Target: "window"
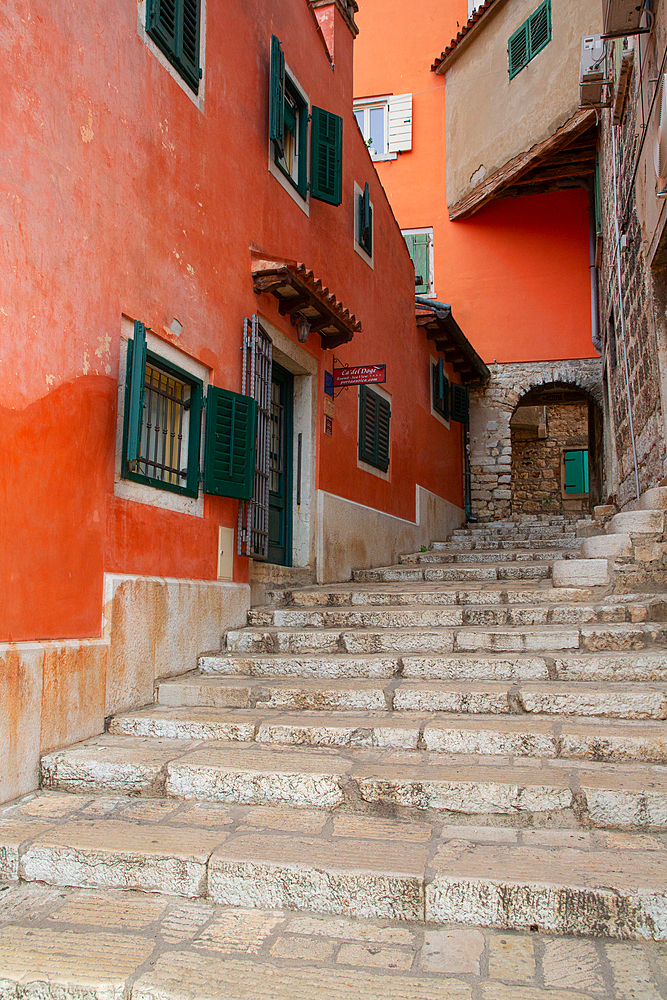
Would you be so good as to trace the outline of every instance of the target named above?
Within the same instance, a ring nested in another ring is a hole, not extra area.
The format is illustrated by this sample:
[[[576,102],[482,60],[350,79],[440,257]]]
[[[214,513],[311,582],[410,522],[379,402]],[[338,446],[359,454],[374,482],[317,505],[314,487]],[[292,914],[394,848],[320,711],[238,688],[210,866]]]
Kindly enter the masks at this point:
[[[308,136],[309,104],[297,82],[286,68],[284,55],[278,38],[272,35],[271,44],[270,75],[270,139],[275,164],[303,200],[308,192]],[[336,205],[342,202],[342,118],[313,105],[310,148],[310,192],[312,197]]]
[[[563,452],[564,483],[564,492],[566,496],[588,494],[589,492],[588,455],[588,449],[579,449],[575,450],[568,450]]]
[[[385,97],[372,101],[354,101],[354,114],[371,156],[373,160],[395,159],[398,152],[407,151],[412,148],[412,94]]]
[[[510,38],[508,44],[508,68],[510,81],[548,44],[552,37],[552,23],[551,0],[544,0],[540,5],[514,33]]]
[[[200,29],[201,11],[200,0],[148,0],[147,7],[146,32],[155,43],[194,93],[198,94],[201,75],[200,62]]]
[[[370,201],[369,186],[367,181],[363,192],[356,195],[358,200],[357,209],[357,217],[358,233],[357,238],[359,246],[369,257],[373,257],[373,209]]]
[[[359,392],[359,460],[380,470],[385,473],[389,467],[390,455],[389,449],[390,443],[390,429],[391,405],[389,401],[366,385],[361,385]]]
[[[444,371],[442,358],[439,358],[437,362],[431,362],[431,375],[432,409],[446,421],[450,420],[450,388],[449,381]]]
[[[147,349],[145,324],[134,321],[134,340],[128,340],[122,476],[143,484],[191,497],[198,496],[200,476],[199,464],[203,398],[203,386],[201,381]],[[256,421],[256,404],[254,400],[210,385],[207,392],[204,443],[203,492],[224,496],[246,498],[252,496],[254,468]]]
[[[402,231],[407,247],[415,269],[415,293],[427,296],[434,296],[433,259],[433,229],[421,229]]]

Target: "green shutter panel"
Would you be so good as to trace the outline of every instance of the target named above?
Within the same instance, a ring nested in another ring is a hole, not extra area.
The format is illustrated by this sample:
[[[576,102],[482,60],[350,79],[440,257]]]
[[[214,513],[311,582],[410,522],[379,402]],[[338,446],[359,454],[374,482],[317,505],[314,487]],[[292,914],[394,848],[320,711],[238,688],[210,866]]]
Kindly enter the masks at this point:
[[[359,196],[358,212],[359,218],[359,232],[358,241],[361,248],[370,256],[372,256],[373,248],[372,225],[372,208],[370,203],[369,184],[366,182],[363,194]]]
[[[469,393],[467,388],[455,383],[451,383],[451,406],[450,411],[452,420],[465,424],[469,423]]]
[[[441,356],[438,360],[437,370],[438,382],[438,396],[441,401],[444,397],[444,381],[443,360]]]
[[[529,53],[529,58],[532,59],[551,39],[552,30],[551,9],[551,4],[550,0],[545,0],[533,13],[528,19]]]
[[[251,499],[254,487],[257,404],[254,399],[216,387],[209,387],[206,404],[205,448],[203,476],[203,493],[242,499]]]
[[[199,58],[200,46],[200,27],[201,13],[200,0],[148,0],[146,31],[177,69],[194,92],[198,93],[201,74]]]
[[[381,470],[386,472],[389,466],[390,452],[390,425],[391,411],[389,402],[381,397],[377,397],[378,410],[377,421],[377,465]]]
[[[284,157],[284,117],[285,95],[285,61],[279,39],[274,35],[271,40],[270,89],[270,137],[279,158]]]
[[[342,144],[343,122],[341,117],[314,106],[312,110],[311,141],[311,197],[339,206],[342,201]]]
[[[143,323],[134,321],[134,342],[128,342],[128,364],[129,386],[126,381],[126,391],[128,395],[126,453],[127,462],[134,462],[139,458],[141,441],[144,400],[144,390],[146,359],[146,344],[145,327]]]
[[[577,450],[575,451],[564,452],[565,479],[565,492],[569,494],[575,494],[588,493],[589,489],[588,484],[588,450]]]
[[[510,80],[522,70],[529,60],[529,44],[528,21],[525,21],[510,38],[508,44],[508,60],[509,74]]]

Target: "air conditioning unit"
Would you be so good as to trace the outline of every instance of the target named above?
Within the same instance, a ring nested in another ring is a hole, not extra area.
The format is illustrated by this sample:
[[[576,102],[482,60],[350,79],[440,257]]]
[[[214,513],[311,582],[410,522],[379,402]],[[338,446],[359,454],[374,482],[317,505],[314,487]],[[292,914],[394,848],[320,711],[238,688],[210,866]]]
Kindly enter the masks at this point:
[[[580,106],[585,107],[601,107],[603,103],[603,90],[605,82],[605,48],[604,41],[601,35],[584,36],[581,45],[580,74],[579,80],[580,90]]]
[[[644,0],[603,0],[603,34],[610,36],[623,36],[635,33],[640,29],[642,16],[644,8]]]

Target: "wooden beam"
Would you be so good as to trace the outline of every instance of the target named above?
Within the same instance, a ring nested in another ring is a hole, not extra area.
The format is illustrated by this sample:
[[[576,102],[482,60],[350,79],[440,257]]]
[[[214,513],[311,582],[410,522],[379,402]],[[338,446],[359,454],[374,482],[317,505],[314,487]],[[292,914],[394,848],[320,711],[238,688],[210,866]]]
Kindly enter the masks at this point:
[[[552,135],[542,142],[519,154],[496,171],[449,209],[449,219],[454,220],[468,218],[490,201],[501,196],[502,191],[506,188],[515,185],[520,175],[536,167],[539,163],[559,150],[568,142],[587,130],[595,120],[596,112],[592,108],[579,111]]]
[[[287,296],[280,298],[279,305],[279,313],[282,315],[291,315],[300,311],[311,303],[311,295],[296,295],[294,296]]]

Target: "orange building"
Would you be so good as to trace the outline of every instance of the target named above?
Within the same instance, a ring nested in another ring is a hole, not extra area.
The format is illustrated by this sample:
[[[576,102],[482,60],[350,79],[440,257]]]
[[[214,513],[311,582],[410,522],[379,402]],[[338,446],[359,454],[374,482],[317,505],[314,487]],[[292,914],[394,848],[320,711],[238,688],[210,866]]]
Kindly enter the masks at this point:
[[[8,0],[0,26],[5,61],[0,80],[3,163],[0,172],[0,279],[1,370],[5,373],[0,553],[0,741],[6,753],[0,773],[0,801],[36,787],[39,752],[99,733],[108,714],[152,700],[155,677],[192,669],[201,650],[219,647],[223,631],[244,621],[252,592],[293,581],[349,579],[351,567],[391,562],[398,554],[446,534],[463,520],[461,424],[442,416],[442,386],[484,375],[483,363],[465,343],[469,367],[437,366],[452,335],[432,311],[422,310],[416,325],[413,268],[397,223],[354,119],[351,97],[356,0],[243,0],[91,3]],[[333,368],[387,366],[370,384],[332,389]]]
[[[593,197],[597,127],[595,111],[579,107],[579,65],[582,36],[600,29],[600,0],[492,0],[467,4],[465,0],[417,0],[407,15],[401,0],[359,0],[360,36],[355,48],[355,115],[414,261],[418,295],[449,303],[463,331],[492,370],[491,382],[471,395],[470,440],[473,514],[494,519],[512,513],[584,509],[604,491],[597,297],[595,212]],[[589,482],[570,479],[573,463],[587,464]],[[562,413],[548,410],[550,406],[570,407]],[[549,482],[534,470],[547,469]]]

